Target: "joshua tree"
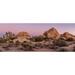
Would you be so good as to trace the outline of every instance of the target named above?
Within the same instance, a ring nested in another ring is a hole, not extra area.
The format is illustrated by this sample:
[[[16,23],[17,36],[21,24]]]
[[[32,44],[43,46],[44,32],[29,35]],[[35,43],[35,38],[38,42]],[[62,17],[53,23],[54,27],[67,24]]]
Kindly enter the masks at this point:
[[[13,40],[15,38],[15,34],[11,32],[6,32],[4,36],[3,34],[3,39],[6,39],[8,41],[9,40]]]

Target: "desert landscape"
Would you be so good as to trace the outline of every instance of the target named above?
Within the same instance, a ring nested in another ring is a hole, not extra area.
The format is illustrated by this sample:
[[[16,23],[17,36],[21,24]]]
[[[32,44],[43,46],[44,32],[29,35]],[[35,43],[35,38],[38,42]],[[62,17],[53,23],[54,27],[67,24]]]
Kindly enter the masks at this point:
[[[75,35],[72,34],[68,32],[65,32],[62,34],[59,32],[58,31],[55,27],[50,27],[49,29],[43,32],[43,34],[35,36],[31,36],[28,32],[25,31],[19,32],[16,34],[15,34],[12,32],[7,32],[0,37],[0,52],[17,52],[30,51],[28,52],[32,51],[30,52],[35,51],[33,52],[39,51],[43,51],[47,52],[45,51],[49,52],[47,51],[52,52],[71,52],[75,51]]]

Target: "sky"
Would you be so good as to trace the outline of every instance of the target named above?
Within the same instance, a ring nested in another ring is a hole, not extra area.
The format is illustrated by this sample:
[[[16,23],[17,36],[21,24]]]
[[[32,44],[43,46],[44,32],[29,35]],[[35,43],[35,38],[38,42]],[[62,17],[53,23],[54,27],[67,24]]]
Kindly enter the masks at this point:
[[[3,23],[5,24],[1,23],[3,24],[0,23],[0,33],[8,32],[9,31],[15,33],[17,33],[23,31],[28,32],[30,34],[35,35],[39,34],[40,35],[44,32],[53,27],[54,27],[60,32],[58,33],[62,33],[61,34],[65,32],[69,32],[73,34],[75,34],[75,24],[74,23],[70,24],[72,23],[67,24],[69,23],[64,24],[66,23],[60,23],[62,24],[58,23]]]

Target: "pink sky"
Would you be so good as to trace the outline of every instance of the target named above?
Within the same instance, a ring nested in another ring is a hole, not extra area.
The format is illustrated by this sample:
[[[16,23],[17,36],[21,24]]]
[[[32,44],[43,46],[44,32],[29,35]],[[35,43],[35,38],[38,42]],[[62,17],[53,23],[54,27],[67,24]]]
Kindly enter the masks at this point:
[[[0,24],[0,32],[6,32],[10,31],[16,33],[21,31],[25,31],[29,33],[34,35],[35,34],[40,34],[49,29],[52,27],[54,27],[61,33],[65,32],[69,32],[73,34],[75,34],[75,24],[63,24],[65,23],[59,24],[54,24],[56,23],[53,24],[49,23],[51,24],[47,23],[24,23],[26,24],[22,23],[11,23],[13,24],[7,23],[3,23],[5,24]]]

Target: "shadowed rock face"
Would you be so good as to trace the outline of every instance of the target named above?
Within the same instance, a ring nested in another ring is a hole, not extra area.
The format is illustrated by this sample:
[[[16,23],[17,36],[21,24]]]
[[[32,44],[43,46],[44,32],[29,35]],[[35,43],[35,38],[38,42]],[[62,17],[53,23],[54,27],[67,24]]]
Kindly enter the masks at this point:
[[[43,35],[48,38],[54,39],[58,39],[60,36],[59,32],[53,27],[54,28],[52,28],[45,32],[44,33]]]

